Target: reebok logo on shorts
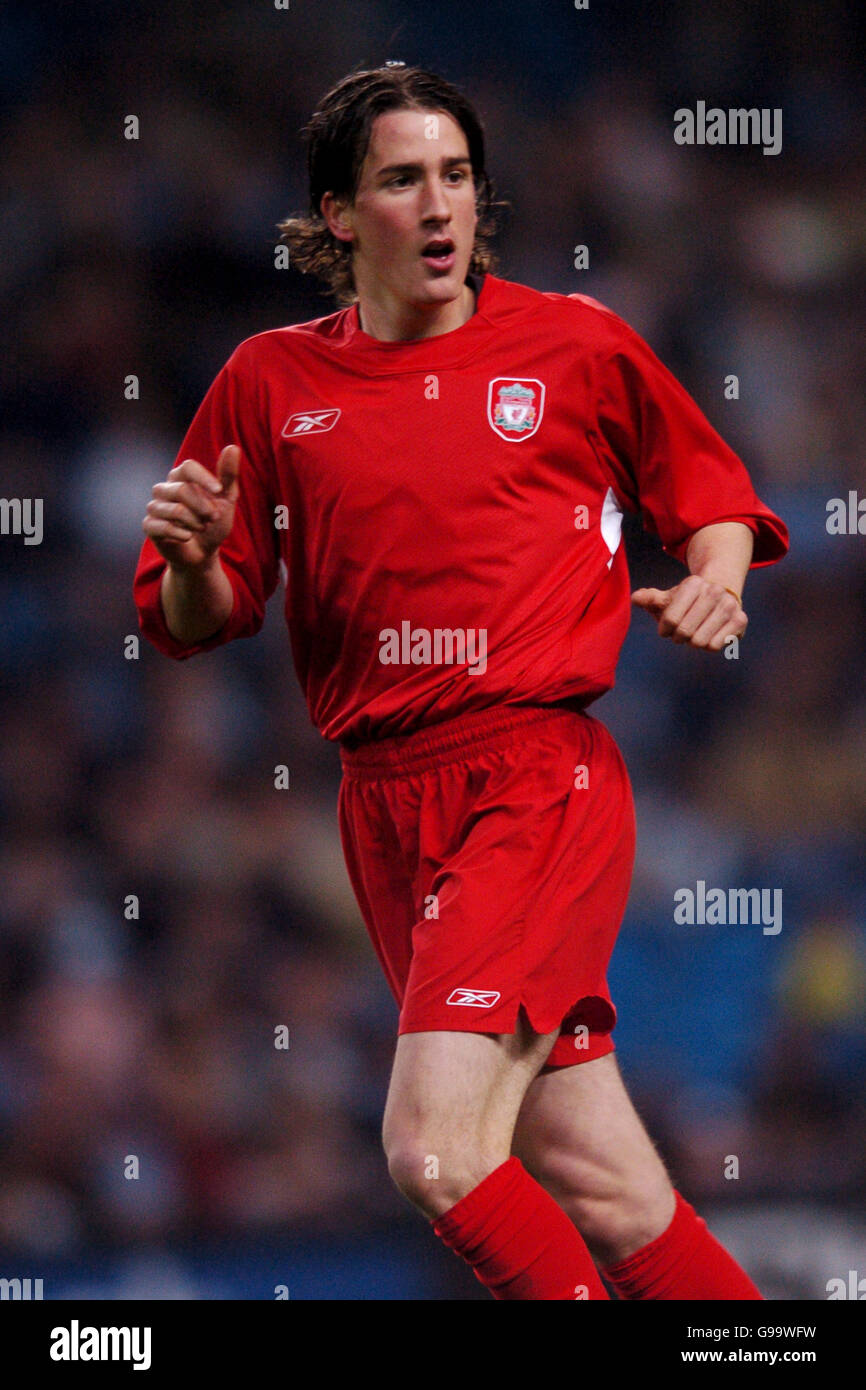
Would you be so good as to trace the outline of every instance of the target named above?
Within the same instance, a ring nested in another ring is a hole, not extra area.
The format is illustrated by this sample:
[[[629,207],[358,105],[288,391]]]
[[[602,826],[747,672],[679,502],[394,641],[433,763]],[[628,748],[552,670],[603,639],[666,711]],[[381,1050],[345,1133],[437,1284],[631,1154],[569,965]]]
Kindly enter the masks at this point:
[[[447,1005],[468,1006],[486,1008],[492,1007],[501,997],[500,992],[495,991],[458,988],[453,991],[446,1001]]]

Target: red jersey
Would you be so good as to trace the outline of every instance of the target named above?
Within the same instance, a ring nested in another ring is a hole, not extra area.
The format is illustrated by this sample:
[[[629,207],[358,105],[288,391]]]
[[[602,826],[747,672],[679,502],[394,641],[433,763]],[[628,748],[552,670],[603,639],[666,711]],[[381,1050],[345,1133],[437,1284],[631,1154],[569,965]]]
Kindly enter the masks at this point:
[[[680,560],[693,532],[715,521],[743,520],[756,535],[752,567],[774,563],[788,548],[787,527],[756,495],[744,466],[645,342],[615,314],[587,296],[540,292],[487,273],[479,282],[475,314],[452,332],[417,341],[379,341],[360,330],[357,305],[310,322],[264,332],[242,342],[215,378],[184,439],[175,462],[191,457],[212,469],[226,443],[241,447],[240,491],[233,528],[219,555],[234,592],[232,616],[208,641],[183,646],[167,630],[158,593],[165,562],[148,537],[143,546],[134,585],[141,629],[162,652],[181,659],[259,630],[268,598],[282,575],[294,663],[314,724],[324,737],[351,745],[417,730],[483,707],[593,700],[610,688],[631,613],[629,575],[620,533],[623,510],[640,510],[644,524]]]

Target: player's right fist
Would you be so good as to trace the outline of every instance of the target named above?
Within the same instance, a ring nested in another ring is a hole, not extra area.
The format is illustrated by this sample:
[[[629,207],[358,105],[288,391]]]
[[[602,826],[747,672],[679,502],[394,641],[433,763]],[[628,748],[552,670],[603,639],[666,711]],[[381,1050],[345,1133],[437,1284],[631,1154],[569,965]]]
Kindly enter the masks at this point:
[[[171,470],[167,480],[154,485],[141,528],[169,564],[176,569],[197,568],[207,565],[231,531],[239,489],[238,478],[242,451],[235,445],[226,445],[220,454],[216,464],[216,475],[197,461],[188,458]]]

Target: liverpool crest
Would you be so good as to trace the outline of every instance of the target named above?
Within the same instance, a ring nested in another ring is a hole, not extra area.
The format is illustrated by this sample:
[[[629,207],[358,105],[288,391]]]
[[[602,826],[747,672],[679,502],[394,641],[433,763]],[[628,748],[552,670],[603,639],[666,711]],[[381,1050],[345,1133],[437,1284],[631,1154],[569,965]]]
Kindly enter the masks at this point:
[[[518,441],[529,438],[538,428],[543,413],[545,389],[544,384],[535,379],[517,379],[504,377],[492,380],[489,385],[488,402],[488,419],[492,427],[500,437],[509,441]]]

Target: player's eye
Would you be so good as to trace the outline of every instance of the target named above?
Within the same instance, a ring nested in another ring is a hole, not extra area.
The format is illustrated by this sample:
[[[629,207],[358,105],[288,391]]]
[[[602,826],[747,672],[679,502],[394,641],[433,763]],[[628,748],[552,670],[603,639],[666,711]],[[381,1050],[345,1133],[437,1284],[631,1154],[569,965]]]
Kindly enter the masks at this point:
[[[402,186],[411,180],[412,175],[404,174],[395,177],[389,180],[389,186]]]

